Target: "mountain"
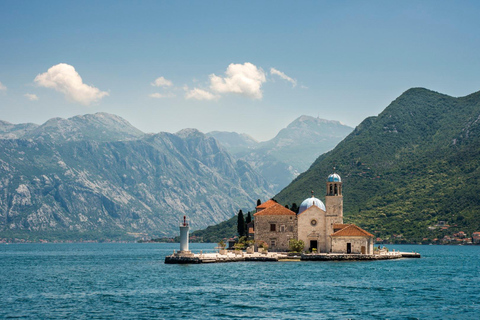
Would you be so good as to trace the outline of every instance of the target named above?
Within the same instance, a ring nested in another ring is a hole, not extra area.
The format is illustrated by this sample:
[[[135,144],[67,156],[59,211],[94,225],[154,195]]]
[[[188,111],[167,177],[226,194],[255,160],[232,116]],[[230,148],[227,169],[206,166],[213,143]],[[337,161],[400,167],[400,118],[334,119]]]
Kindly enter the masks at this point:
[[[128,235],[155,237],[175,235],[178,231],[178,222],[184,214],[188,214],[193,230],[228,219],[240,208],[247,208],[259,198],[268,198],[272,193],[267,182],[244,161],[234,159],[215,140],[194,129],[186,129],[176,133],[143,134],[122,118],[107,113],[74,117],[69,119],[53,119],[24,133],[22,139],[0,139],[0,238],[46,239],[126,239]]]
[[[338,121],[328,120],[303,115],[295,120],[285,128],[280,131],[274,138],[261,144],[261,149],[265,150],[276,158],[288,163],[300,172],[307,170],[314,160],[320,155],[333,148],[354,129],[345,125]]]
[[[412,88],[393,101],[379,116],[366,118],[360,125],[331,151],[320,156],[307,171],[297,177],[294,181],[274,197],[282,204],[299,203],[308,196],[313,188],[323,194],[325,186],[325,179],[334,166],[342,178],[345,218],[348,223],[354,223],[384,239],[398,238],[420,241],[425,237],[432,239],[460,230],[468,232],[480,231],[480,135],[480,92],[463,97],[456,98],[421,88]],[[437,228],[443,222],[451,228]]]
[[[278,192],[302,172],[306,170],[319,155],[330,150],[354,129],[339,122],[306,116],[301,116],[279,132],[274,138],[268,141],[258,143],[249,136],[231,132],[213,132],[206,134],[219,140],[222,145],[238,159],[246,160],[252,167],[256,169],[270,182],[274,189]]]
[[[207,132],[207,136],[212,137],[219,141],[223,147],[225,147],[231,154],[235,154],[243,152],[249,149],[255,148],[260,144],[254,139],[246,134],[241,134],[234,132],[213,131],[208,133]]]
[[[58,142],[86,140],[103,141],[109,141],[126,140],[138,138],[145,134],[120,117],[112,114],[102,113],[95,114],[80,115],[68,119],[56,118],[51,119],[42,125],[26,133],[23,138]]]
[[[14,139],[19,138],[23,136],[28,132],[38,127],[38,125],[32,123],[18,124],[12,124],[8,122],[0,120],[0,139]]]
[[[86,140],[103,141],[110,141],[134,139],[141,137],[144,133],[131,125],[128,121],[116,115],[105,113],[96,113],[76,116],[67,119],[59,118],[54,118],[49,120],[40,126],[32,123],[20,124],[14,125],[4,121],[0,121],[0,139],[15,139],[19,138],[58,142]]]

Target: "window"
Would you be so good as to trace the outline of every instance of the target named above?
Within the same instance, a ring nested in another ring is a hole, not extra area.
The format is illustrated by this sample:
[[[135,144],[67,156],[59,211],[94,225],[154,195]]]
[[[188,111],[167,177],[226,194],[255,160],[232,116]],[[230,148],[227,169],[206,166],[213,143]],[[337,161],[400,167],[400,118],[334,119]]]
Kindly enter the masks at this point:
[[[292,232],[293,232],[293,226],[289,226],[289,231]]]
[[[316,226],[317,222],[314,218],[313,220],[312,218],[311,223],[312,226]]]
[[[275,232],[276,230],[276,224],[270,224],[270,230],[271,232]]]
[[[281,225],[280,228],[280,232],[285,232],[285,225]]]
[[[276,240],[271,240],[270,245],[270,247],[275,247],[276,245]]]

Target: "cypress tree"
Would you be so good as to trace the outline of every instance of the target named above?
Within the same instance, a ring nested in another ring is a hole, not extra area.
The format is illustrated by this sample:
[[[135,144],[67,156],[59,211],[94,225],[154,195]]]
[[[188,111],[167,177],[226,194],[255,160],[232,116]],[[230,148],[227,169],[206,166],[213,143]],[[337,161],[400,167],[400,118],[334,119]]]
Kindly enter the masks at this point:
[[[257,205],[258,207],[261,203],[261,201],[259,198],[257,201]]]
[[[245,222],[242,210],[240,210],[238,214],[237,229],[238,233],[240,237],[245,236]]]
[[[291,207],[291,211],[296,212],[294,213],[298,213],[299,209],[296,203],[293,203]]]
[[[248,212],[245,222],[247,224],[251,222],[252,221],[251,214],[252,213]]]

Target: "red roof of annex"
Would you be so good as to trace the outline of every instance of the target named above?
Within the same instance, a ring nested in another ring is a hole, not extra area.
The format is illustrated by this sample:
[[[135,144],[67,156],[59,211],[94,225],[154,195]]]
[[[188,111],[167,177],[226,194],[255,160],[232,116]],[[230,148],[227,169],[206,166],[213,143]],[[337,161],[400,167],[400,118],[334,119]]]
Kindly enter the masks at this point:
[[[269,207],[254,214],[254,216],[263,215],[291,215],[295,216],[297,214],[296,213],[292,211],[277,203],[275,203],[275,204]]]
[[[278,203],[274,201],[270,199],[270,200],[267,201],[257,206],[256,209],[265,209],[274,205]]]

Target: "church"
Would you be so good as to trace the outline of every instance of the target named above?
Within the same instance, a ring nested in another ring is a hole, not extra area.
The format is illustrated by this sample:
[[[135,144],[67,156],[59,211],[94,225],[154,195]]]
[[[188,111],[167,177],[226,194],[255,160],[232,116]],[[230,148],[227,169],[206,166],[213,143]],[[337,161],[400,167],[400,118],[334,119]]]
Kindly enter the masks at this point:
[[[303,201],[300,206],[298,214],[270,199],[256,207],[256,212],[254,216],[254,238],[256,243],[263,241],[267,243],[270,251],[289,251],[289,239],[303,240],[305,244],[305,250],[321,253],[364,254],[373,254],[374,236],[356,225],[343,223],[343,201],[341,176],[335,173],[327,177],[325,203],[313,196]]]

